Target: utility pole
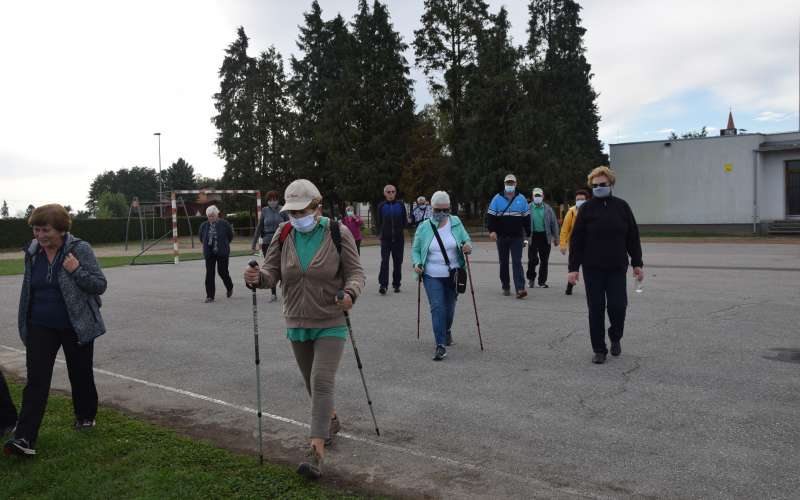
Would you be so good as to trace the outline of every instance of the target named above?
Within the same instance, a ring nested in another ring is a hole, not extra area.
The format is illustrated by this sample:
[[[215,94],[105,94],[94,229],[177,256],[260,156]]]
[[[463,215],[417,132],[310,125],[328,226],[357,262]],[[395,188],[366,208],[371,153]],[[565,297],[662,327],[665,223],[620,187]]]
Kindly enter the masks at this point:
[[[161,133],[156,131],[153,135],[158,137],[158,179],[159,191],[158,196],[159,216],[163,217],[162,205],[163,197],[162,175],[161,172]]]

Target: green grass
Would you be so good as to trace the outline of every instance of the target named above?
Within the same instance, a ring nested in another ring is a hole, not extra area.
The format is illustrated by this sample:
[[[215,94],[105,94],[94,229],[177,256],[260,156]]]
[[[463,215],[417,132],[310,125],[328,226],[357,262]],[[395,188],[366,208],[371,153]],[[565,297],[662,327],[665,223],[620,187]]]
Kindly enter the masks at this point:
[[[315,498],[356,498],[311,483],[285,467],[270,465],[259,466],[256,457],[242,455],[218,448],[209,443],[183,437],[170,430],[125,416],[114,410],[99,408],[97,428],[76,432],[71,427],[74,418],[70,398],[61,395],[51,394],[37,444],[37,457],[0,457],[0,497],[7,499],[113,499],[274,498],[298,499]],[[20,401],[21,387],[11,382],[10,387],[15,401]]]
[[[24,259],[0,259],[0,276],[18,275],[24,272]],[[133,257],[131,256],[111,256],[107,257],[99,257],[98,259],[102,268],[108,268],[129,265]],[[173,263],[173,254],[164,254],[147,254],[143,255],[136,260],[137,264]],[[186,261],[199,260],[204,259],[201,252],[180,254],[181,261]],[[230,256],[235,257],[251,255],[251,251],[232,251]]]

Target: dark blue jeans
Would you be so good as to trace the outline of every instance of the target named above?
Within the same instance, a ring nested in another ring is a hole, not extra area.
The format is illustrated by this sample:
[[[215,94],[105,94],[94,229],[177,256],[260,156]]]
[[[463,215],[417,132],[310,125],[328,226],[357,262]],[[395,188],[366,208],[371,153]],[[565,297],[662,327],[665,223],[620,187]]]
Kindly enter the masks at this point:
[[[500,278],[503,290],[510,289],[509,266],[509,253],[511,257],[513,277],[516,292],[525,289],[525,276],[522,262],[523,238],[498,237],[496,242],[499,256],[500,266]]]
[[[427,275],[423,275],[423,282],[430,305],[433,329],[436,345],[444,346],[447,333],[451,331],[457,297],[457,292],[450,278],[435,278]]]

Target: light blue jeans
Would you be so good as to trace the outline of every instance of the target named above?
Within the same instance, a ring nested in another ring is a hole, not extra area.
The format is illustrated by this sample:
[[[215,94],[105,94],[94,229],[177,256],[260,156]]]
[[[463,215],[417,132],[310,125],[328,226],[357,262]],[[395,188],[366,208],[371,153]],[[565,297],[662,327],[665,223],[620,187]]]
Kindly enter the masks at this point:
[[[451,331],[457,297],[457,292],[451,278],[437,278],[431,277],[425,274],[423,277],[423,282],[430,305],[433,329],[436,345],[444,346],[447,333]]]

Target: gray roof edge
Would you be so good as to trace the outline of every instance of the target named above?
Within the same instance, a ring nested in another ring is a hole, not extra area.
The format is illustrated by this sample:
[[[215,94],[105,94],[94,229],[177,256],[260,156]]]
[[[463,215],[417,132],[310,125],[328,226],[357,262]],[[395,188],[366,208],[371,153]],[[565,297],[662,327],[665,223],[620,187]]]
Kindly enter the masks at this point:
[[[653,143],[659,143],[691,141],[716,140],[725,139],[734,139],[744,137],[753,137],[760,136],[766,138],[772,136],[791,134],[797,134],[800,138],[800,131],[793,130],[793,131],[766,133],[748,133],[731,136],[712,136],[706,137],[671,140],[667,138],[659,140],[638,141],[619,143],[608,143],[609,148],[614,147]]]

